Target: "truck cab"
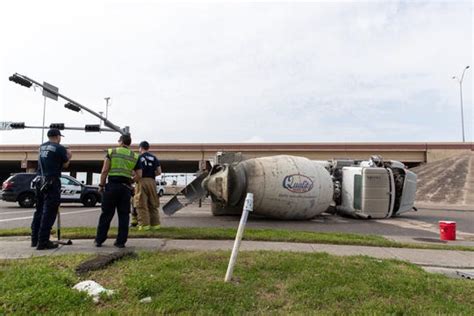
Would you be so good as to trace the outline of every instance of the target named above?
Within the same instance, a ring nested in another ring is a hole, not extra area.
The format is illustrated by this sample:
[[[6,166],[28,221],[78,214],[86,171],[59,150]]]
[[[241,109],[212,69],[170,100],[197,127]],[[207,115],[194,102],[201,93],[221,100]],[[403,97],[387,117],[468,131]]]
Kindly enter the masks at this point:
[[[397,161],[389,161],[378,163],[373,163],[373,161],[363,161],[358,163],[354,162],[352,166],[344,166],[337,172],[332,175],[339,175],[339,179],[334,180],[339,183],[340,191],[336,200],[336,210],[340,213],[360,218],[387,218],[395,216],[414,209],[414,204],[416,192],[416,183],[417,179],[416,174],[409,170],[401,163]]]

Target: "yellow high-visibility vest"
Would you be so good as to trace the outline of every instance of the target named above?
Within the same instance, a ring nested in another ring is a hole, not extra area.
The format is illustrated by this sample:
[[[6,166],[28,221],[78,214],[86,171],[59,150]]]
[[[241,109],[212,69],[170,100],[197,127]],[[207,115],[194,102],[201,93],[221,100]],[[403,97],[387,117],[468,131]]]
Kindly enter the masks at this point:
[[[120,176],[130,178],[132,178],[132,172],[138,160],[139,155],[135,153],[131,150],[127,148],[123,147],[118,147],[116,148],[112,148],[108,149],[108,154],[110,158],[111,162],[111,167],[109,172],[109,176]]]

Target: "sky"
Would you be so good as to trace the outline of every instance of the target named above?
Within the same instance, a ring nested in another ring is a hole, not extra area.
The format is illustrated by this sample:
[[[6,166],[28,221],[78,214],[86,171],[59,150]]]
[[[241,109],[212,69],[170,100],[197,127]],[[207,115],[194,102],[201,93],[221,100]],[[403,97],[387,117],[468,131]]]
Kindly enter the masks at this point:
[[[44,101],[40,89],[26,88],[8,81],[9,76],[17,72],[41,82],[45,81],[59,87],[59,92],[96,111],[105,111],[105,97],[110,97],[109,119],[118,126],[129,126],[135,143],[144,140],[155,143],[315,142],[449,142],[462,140],[459,83],[451,77],[460,75],[466,65],[473,65],[473,7],[471,1],[375,1],[245,2],[85,1],[1,1],[0,3],[0,121],[17,121],[41,126]],[[64,108],[65,101],[48,100],[46,104],[46,123],[63,123],[67,126],[82,127],[86,124],[98,124],[98,119],[87,113],[75,113]],[[465,133],[467,141],[473,141],[474,123],[472,96],[472,69],[467,69],[463,83]],[[115,143],[118,133],[86,133],[79,131],[64,131],[66,144]],[[0,131],[0,144],[35,144],[41,141],[41,130]]]

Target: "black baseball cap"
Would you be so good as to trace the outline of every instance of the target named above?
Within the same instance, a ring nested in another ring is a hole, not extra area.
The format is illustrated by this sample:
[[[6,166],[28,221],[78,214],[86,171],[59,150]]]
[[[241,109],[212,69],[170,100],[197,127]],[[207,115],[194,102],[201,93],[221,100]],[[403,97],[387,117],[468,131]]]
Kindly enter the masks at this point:
[[[64,137],[64,135],[62,135],[59,129],[53,128],[49,130],[47,134],[48,137],[60,136]]]
[[[148,142],[146,141],[142,141],[139,145],[139,147],[144,148],[142,149],[148,150],[150,146]]]

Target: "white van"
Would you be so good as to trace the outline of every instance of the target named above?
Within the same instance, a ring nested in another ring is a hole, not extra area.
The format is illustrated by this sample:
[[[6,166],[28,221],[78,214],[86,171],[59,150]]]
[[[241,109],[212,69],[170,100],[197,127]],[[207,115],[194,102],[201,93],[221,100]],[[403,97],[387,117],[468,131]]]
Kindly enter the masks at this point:
[[[158,180],[157,179],[156,184],[157,192],[160,197],[164,195],[166,192],[166,188],[165,188],[167,184],[166,181]]]

